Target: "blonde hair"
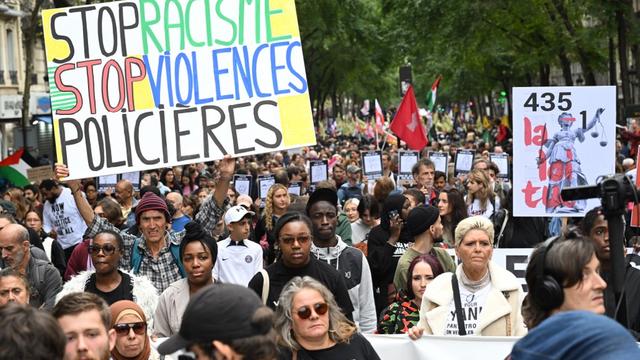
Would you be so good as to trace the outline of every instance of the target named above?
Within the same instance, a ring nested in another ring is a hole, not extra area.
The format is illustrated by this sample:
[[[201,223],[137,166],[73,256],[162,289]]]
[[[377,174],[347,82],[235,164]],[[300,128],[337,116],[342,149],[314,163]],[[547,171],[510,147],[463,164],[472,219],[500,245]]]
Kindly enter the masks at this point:
[[[468,178],[469,181],[473,180],[473,181],[482,185],[482,188],[477,191],[474,194],[468,193],[466,201],[467,205],[471,205],[476,198],[480,200],[480,205],[482,210],[486,210],[487,206],[487,201],[495,197],[494,193],[490,185],[490,180],[488,176],[484,170],[474,169],[469,173]]]
[[[293,319],[292,311],[293,303],[293,299],[297,293],[304,289],[309,289],[316,290],[322,297],[328,305],[329,326],[328,335],[330,339],[336,343],[348,343],[350,339],[357,330],[357,327],[345,317],[337,304],[333,295],[326,286],[309,276],[300,277],[298,276],[290,280],[285,286],[280,295],[276,312],[275,328],[278,336],[278,342],[281,346],[286,347],[292,350],[300,350],[301,346],[296,340],[292,325]]]
[[[289,196],[287,187],[281,184],[276,183],[269,188],[266,199],[264,215],[265,217],[265,226],[268,231],[271,231],[275,225],[273,221],[273,198],[276,191],[280,190],[284,190],[287,194]]]
[[[455,232],[455,246],[458,247],[468,232],[472,230],[480,230],[486,233],[490,241],[493,245],[494,237],[494,230],[493,223],[488,219],[482,216],[472,216],[464,219],[460,221],[456,227]]]

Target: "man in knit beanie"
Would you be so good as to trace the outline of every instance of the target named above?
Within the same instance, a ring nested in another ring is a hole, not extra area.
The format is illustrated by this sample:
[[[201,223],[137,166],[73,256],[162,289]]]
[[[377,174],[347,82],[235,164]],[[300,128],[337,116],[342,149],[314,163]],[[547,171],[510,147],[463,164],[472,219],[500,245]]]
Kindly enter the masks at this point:
[[[95,216],[91,207],[79,190],[80,186],[79,180],[70,180],[66,182],[72,191],[77,205],[84,220],[88,226],[86,235],[92,238],[95,234],[108,230],[119,232],[123,239],[124,245],[121,267],[125,269],[129,269],[136,275],[147,276],[161,294],[172,283],[184,277],[184,272],[179,254],[179,246],[185,231],[176,233],[171,230],[171,217],[165,200],[152,192],[146,192],[135,208],[135,214],[136,222],[140,232],[140,236],[133,235],[117,228],[101,217]],[[229,156],[219,162],[220,180],[213,196],[209,196],[204,202],[196,219],[207,233],[211,233],[219,219],[223,216],[228,206],[227,189],[235,169],[235,160]],[[56,174],[58,178],[67,177],[69,172],[65,165],[56,165]]]
[[[409,214],[406,221],[406,225],[414,239],[414,244],[409,248],[405,252],[398,261],[394,278],[394,284],[397,290],[404,289],[407,283],[408,271],[410,263],[418,256],[425,254],[432,254],[437,258],[445,272],[450,271],[455,272],[455,263],[448,254],[445,249],[434,247],[434,243],[442,237],[443,231],[443,227],[439,213],[439,211],[436,207],[428,205],[421,205],[412,209]]]

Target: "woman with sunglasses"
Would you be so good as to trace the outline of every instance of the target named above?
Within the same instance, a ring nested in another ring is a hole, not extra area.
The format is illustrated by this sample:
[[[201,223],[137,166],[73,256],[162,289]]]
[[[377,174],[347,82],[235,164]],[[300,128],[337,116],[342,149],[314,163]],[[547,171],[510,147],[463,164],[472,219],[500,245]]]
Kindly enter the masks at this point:
[[[63,277],[65,281],[69,281],[74,276],[85,270],[94,270],[93,264],[91,261],[91,257],[88,248],[91,243],[91,239],[85,239],[76,246],[68,260],[65,272]],[[120,205],[113,198],[104,198],[98,202],[94,209],[94,214],[102,218],[106,219],[109,223],[122,230],[126,229],[126,223],[125,219],[122,215],[122,210]]]
[[[117,360],[153,360],[160,359],[160,356],[156,350],[151,347],[150,340],[147,330],[147,326],[146,317],[143,310],[134,302],[127,300],[120,300],[110,306],[111,312],[111,327],[116,331],[116,342],[114,347],[111,351],[111,356]]]
[[[281,255],[279,259],[264,270],[255,274],[247,286],[256,292],[262,299],[263,303],[276,311],[278,300],[286,284],[294,277],[309,276],[316,279],[329,288],[334,295],[339,307],[351,321],[354,308],[350,299],[343,275],[332,266],[310,255],[313,238],[312,232],[313,226],[311,221],[307,216],[297,212],[288,212],[279,219],[274,229]]]
[[[97,234],[87,249],[95,269],[82,272],[72,278],[64,285],[62,291],[56,296],[56,302],[69,293],[87,291],[100,296],[110,305],[121,300],[130,300],[135,302],[143,308],[146,316],[151,322],[153,314],[158,302],[158,293],[154,285],[146,277],[134,275],[118,268],[124,247],[122,238],[118,232],[106,230]]]
[[[331,292],[321,283],[309,276],[294,278],[285,285],[278,302],[275,327],[281,352],[280,359],[354,359],[359,360],[380,359],[371,345],[362,335],[358,333],[355,324],[347,319],[340,310]]]

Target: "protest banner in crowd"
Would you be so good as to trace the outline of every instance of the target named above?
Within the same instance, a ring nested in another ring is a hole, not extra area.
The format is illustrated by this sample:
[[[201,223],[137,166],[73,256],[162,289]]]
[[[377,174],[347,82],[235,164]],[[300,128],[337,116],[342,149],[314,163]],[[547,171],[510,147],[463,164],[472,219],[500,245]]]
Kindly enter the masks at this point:
[[[294,0],[240,2],[229,0],[213,2],[135,0],[69,8],[45,10],[42,15],[58,161],[69,166],[70,178],[82,178],[213,160],[228,154],[242,156],[316,144]]]
[[[599,199],[563,201],[560,195],[563,188],[585,185],[595,185],[599,176],[615,173],[615,163],[616,88],[612,86],[582,86],[580,87],[531,87],[513,88],[513,210],[515,216],[583,216],[586,212],[600,203]]]

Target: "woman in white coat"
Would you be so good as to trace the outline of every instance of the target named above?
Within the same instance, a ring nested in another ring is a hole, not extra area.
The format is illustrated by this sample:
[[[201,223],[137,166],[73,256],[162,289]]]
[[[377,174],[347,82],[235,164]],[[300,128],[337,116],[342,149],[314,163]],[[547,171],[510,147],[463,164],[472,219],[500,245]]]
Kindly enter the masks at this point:
[[[421,337],[423,333],[437,335],[515,336],[521,336],[527,333],[520,313],[523,294],[520,284],[514,275],[491,261],[493,247],[494,229],[490,220],[482,216],[474,216],[461,221],[455,229],[455,251],[462,264],[458,265],[455,275],[451,273],[444,273],[433,280],[424,294],[420,311],[420,319],[419,324],[409,330],[410,337],[414,339]]]

